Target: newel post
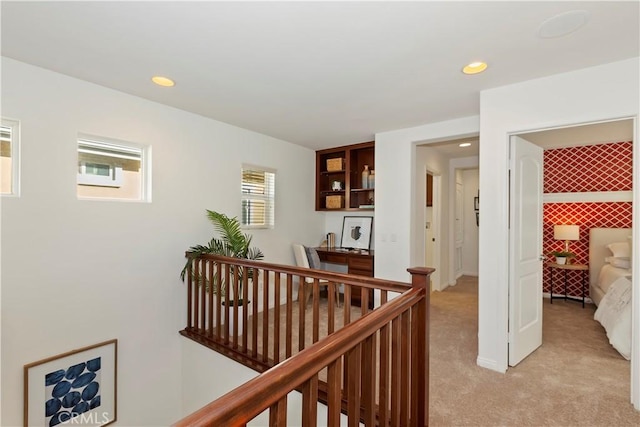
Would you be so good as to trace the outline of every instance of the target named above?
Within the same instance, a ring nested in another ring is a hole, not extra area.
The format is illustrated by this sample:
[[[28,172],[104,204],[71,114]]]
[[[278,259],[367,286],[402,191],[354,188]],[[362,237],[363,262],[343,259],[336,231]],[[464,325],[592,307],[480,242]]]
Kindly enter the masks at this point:
[[[423,298],[417,305],[412,308],[411,321],[411,424],[415,426],[428,426],[429,420],[429,322],[430,312],[429,308],[430,298],[430,276],[436,269],[423,267],[417,267],[406,270],[412,275],[412,288],[423,290]]]

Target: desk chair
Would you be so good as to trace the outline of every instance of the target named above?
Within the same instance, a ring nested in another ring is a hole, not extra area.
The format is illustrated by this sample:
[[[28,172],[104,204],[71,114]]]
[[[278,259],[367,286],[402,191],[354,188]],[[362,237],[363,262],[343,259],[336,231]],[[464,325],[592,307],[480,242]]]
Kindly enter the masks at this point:
[[[297,267],[321,269],[321,264],[317,253],[314,248],[307,248],[303,245],[298,243],[293,243],[293,249]],[[334,284],[336,304],[339,306],[339,288],[338,284]],[[319,279],[320,286],[328,286],[329,281],[323,279]],[[305,277],[305,283],[313,284],[314,278]],[[307,292],[307,300],[305,304],[308,302],[308,298],[311,296],[311,292]]]

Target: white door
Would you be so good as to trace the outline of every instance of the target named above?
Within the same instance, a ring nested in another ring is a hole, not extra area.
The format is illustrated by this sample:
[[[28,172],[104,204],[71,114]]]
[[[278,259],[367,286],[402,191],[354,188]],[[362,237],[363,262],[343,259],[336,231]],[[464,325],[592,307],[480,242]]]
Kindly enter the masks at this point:
[[[510,247],[509,274],[509,366],[515,366],[542,344],[542,222],[543,166],[543,149],[517,136],[512,136],[510,144],[510,230],[509,243]]]

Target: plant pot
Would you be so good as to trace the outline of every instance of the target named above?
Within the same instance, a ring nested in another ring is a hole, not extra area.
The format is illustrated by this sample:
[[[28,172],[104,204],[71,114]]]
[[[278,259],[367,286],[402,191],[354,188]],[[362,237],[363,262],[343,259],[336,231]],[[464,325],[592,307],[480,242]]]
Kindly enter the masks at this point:
[[[567,264],[567,257],[556,257],[556,263],[562,265]]]
[[[251,301],[244,302],[241,298],[238,300],[229,300],[229,333],[231,337],[233,335],[234,321],[234,312],[237,311],[238,315],[238,336],[242,336],[244,332],[243,317],[243,310],[250,310],[251,305]],[[222,301],[222,306],[225,306],[226,301]],[[222,322],[224,323],[224,316]],[[250,313],[250,311],[247,312]]]

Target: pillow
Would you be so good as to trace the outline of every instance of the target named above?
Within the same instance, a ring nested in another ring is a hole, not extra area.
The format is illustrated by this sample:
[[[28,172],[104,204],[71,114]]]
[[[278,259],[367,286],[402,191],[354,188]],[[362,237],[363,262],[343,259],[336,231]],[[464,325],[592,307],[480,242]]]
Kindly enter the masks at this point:
[[[628,242],[616,242],[607,245],[607,248],[612,252],[613,256],[617,258],[623,257],[630,258],[630,248]]]
[[[321,262],[319,258],[319,256],[315,248],[311,247],[305,247],[305,251],[307,255],[309,266],[310,268],[315,269],[321,269]]]
[[[631,268],[631,265],[630,258],[626,257],[607,257],[604,261],[615,267],[620,268],[627,269]]]

